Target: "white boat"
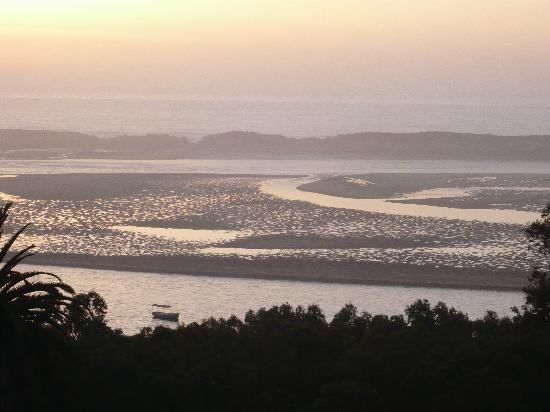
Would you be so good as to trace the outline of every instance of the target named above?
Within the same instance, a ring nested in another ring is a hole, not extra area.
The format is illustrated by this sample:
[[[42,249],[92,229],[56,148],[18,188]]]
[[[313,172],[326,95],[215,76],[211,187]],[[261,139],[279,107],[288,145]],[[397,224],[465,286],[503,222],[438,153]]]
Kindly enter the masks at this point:
[[[152,314],[153,318],[162,320],[178,322],[179,317],[179,313],[175,312],[171,312],[153,311]]]
[[[178,322],[179,317],[179,313],[175,312],[167,312],[156,310],[155,309],[155,308],[159,308],[166,309],[171,308],[171,306],[166,304],[152,304],[153,309],[152,313],[152,317],[155,319],[163,320],[168,321]]]

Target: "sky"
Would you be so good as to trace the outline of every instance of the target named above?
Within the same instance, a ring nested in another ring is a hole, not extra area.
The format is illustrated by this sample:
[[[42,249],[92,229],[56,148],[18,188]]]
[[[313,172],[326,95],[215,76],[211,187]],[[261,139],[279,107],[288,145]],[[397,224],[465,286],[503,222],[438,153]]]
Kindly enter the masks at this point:
[[[0,96],[150,97],[279,98],[417,102],[452,101],[550,101],[550,0],[168,0],[0,0]]]

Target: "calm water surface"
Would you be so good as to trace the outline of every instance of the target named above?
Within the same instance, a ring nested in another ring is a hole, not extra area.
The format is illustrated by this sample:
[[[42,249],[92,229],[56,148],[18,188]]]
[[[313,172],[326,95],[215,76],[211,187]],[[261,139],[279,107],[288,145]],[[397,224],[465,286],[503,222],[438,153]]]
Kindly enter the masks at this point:
[[[110,326],[123,329],[126,334],[137,333],[143,326],[155,326],[163,323],[151,320],[151,304],[171,304],[172,310],[180,312],[180,321],[186,323],[197,321],[210,317],[227,317],[234,314],[242,318],[247,310],[281,304],[287,302],[294,306],[299,305],[319,304],[329,320],[344,304],[351,302],[360,309],[375,314],[400,314],[408,304],[419,298],[429,299],[433,303],[443,301],[469,314],[471,318],[482,317],[487,310],[493,310],[502,315],[510,315],[510,307],[522,305],[522,294],[518,292],[423,288],[334,284],[310,282],[280,281],[192,276],[56,267],[40,267],[44,270],[58,274],[79,292],[95,290],[105,298],[109,306],[108,317]],[[23,265],[26,270],[31,268]]]
[[[513,210],[478,209],[472,209],[431,206],[427,205],[405,204],[388,201],[393,199],[357,199],[334,196],[300,190],[299,187],[316,179],[305,178],[291,179],[286,178],[269,180],[262,183],[261,191],[267,194],[293,201],[303,201],[325,207],[348,209],[402,216],[415,216],[453,220],[478,221],[509,224],[524,225],[537,219],[540,215],[539,213]]]
[[[123,134],[168,133],[196,139],[208,134],[237,130],[250,130],[266,133],[279,133],[294,137],[322,136],[369,131],[412,132],[435,130],[475,133],[488,133],[517,135],[534,134],[546,134],[550,129],[549,102],[524,103],[516,101],[479,104],[436,104],[378,103],[350,101],[251,100],[209,99],[111,99],[75,98],[71,99],[33,98],[0,98],[0,128],[17,128],[79,131],[108,137]]]
[[[12,160],[2,159],[0,163],[0,175],[27,174],[78,173],[205,173],[228,174],[300,175],[336,175],[358,173],[524,173],[550,173],[550,162],[520,161],[495,161],[389,160],[334,159],[324,160],[254,160],[240,159],[236,160],[218,159],[143,160],[79,159],[47,160]]]

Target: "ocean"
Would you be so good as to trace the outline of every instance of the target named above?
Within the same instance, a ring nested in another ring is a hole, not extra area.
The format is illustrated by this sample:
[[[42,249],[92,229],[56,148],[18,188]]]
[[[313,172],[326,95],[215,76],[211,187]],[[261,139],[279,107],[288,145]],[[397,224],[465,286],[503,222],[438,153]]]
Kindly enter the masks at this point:
[[[444,131],[509,135],[550,134],[550,103],[454,104],[431,104],[347,102],[327,101],[265,101],[158,99],[100,99],[4,98],[0,98],[0,128],[65,130],[83,132],[105,137],[128,134],[166,133],[196,140],[205,135],[235,130],[280,134],[292,137],[321,137],[348,133],[373,131],[394,132]]]

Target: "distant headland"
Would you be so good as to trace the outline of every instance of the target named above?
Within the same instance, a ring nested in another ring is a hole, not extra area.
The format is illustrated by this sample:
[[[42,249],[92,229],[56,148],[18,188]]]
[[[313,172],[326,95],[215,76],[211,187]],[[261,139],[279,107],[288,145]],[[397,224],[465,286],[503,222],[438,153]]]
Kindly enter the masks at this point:
[[[195,159],[199,158],[232,159],[383,159],[400,160],[445,160],[550,161],[550,135],[506,136],[446,132],[388,133],[369,132],[339,135],[323,138],[312,137],[300,139],[274,134],[263,134],[246,131],[235,131],[205,136],[196,143],[186,138],[164,134],[126,135],[110,138],[102,138],[84,133],[60,131],[5,129],[0,129],[0,159],[58,159],[62,158],[81,159]]]

